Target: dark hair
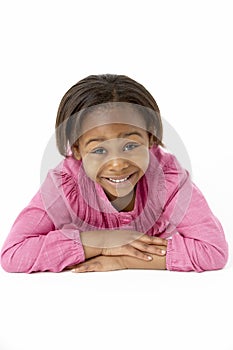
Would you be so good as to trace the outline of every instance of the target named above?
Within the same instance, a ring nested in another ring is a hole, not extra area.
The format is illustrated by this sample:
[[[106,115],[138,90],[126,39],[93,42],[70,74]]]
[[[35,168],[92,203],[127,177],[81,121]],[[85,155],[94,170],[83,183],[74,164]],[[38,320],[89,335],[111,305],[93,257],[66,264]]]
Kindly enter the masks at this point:
[[[163,128],[159,109],[157,104],[153,97],[145,88],[145,87],[127,76],[123,75],[103,74],[105,75],[91,75],[81,80],[70,88],[65,94],[62,99],[58,109],[56,121],[56,141],[59,152],[64,156],[67,156],[68,152],[68,143],[71,147],[74,142],[74,138],[72,138],[72,131],[74,128],[74,120],[80,116],[78,112],[101,104],[112,102],[126,102],[131,104],[145,114],[145,109],[150,116],[148,128],[153,136],[154,142],[158,145],[164,146],[162,142]],[[72,118],[75,114],[76,118]]]

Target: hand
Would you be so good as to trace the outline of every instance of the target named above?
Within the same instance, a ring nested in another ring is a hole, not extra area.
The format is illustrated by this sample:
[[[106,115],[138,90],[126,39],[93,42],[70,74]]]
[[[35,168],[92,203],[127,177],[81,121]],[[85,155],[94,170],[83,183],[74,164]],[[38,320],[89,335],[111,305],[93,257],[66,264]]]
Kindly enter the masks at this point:
[[[118,270],[122,270],[127,268],[123,265],[123,260],[119,258],[121,257],[116,257],[108,256],[110,257],[104,256],[97,256],[77,265],[73,267],[71,271],[74,272],[100,272]]]
[[[80,237],[83,245],[86,259],[101,255],[106,256],[121,256],[123,255],[137,258],[146,261],[150,261],[147,255],[152,254],[159,256],[163,256],[166,254],[167,244],[167,240],[158,237],[150,236],[137,231],[129,230],[118,230],[104,229],[106,230],[86,231],[80,233]]]
[[[167,239],[158,238],[160,237],[149,236],[146,234],[139,237],[133,241],[125,245],[114,247],[103,248],[101,254],[101,255],[106,256],[117,256],[121,255],[129,256],[148,261],[148,260],[152,260],[150,253],[154,255],[163,256],[166,254],[167,243]]]

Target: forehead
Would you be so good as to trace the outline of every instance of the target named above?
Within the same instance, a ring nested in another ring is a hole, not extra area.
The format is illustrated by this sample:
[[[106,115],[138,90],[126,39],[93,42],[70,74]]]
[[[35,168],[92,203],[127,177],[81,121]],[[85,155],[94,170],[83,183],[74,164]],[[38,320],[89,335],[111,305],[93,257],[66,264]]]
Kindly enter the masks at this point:
[[[133,133],[139,132],[142,136],[145,133],[144,128],[140,128],[137,126],[133,126],[128,124],[118,123],[110,123],[112,124],[107,124],[95,127],[83,133],[80,139],[86,140],[90,138],[98,138],[109,139],[113,139],[121,137],[126,137]]]
[[[81,123],[81,134],[83,135],[87,133],[108,133],[112,131],[120,133],[121,132],[127,132],[133,129],[142,129],[146,130],[146,121],[144,116],[138,111],[130,105],[126,105],[122,103],[118,105],[115,104],[110,106],[100,106],[91,111],[86,113]]]

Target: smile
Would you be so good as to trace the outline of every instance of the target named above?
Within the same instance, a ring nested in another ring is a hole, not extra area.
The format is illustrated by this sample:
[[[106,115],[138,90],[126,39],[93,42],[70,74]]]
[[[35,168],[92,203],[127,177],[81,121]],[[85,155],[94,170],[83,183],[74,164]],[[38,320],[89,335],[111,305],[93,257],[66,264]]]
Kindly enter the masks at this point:
[[[115,177],[107,177],[101,178],[105,181],[106,181],[111,184],[116,184],[121,185],[126,184],[131,185],[130,181],[128,180],[134,179],[134,177],[135,173],[131,174],[123,178],[122,175],[120,178],[120,176],[113,178]]]
[[[114,183],[121,183],[126,181],[129,177],[130,176],[127,177],[123,179],[116,179],[108,178],[108,180]]]

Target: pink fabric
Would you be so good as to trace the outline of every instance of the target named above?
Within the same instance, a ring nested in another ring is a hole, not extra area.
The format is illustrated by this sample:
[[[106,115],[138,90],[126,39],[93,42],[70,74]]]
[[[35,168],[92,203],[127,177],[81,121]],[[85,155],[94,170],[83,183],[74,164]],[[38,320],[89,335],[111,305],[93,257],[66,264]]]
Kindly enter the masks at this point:
[[[71,156],[64,159],[56,168],[49,171],[47,176],[41,187],[28,205],[17,217],[5,242],[1,254],[1,265],[7,272],[22,272],[49,271],[58,272],[69,266],[83,262],[85,258],[83,247],[80,238],[80,232],[101,229],[131,229],[151,235],[156,235],[168,239],[166,262],[168,270],[181,271],[201,271],[220,269],[224,267],[228,258],[228,247],[221,225],[210,209],[201,192],[191,180],[188,171],[182,168],[174,155],[167,153],[160,147],[154,146],[150,151],[150,164],[145,174],[137,184],[134,210],[127,212],[118,212],[111,204],[101,186],[94,182],[86,176],[81,161],[77,161]]]

